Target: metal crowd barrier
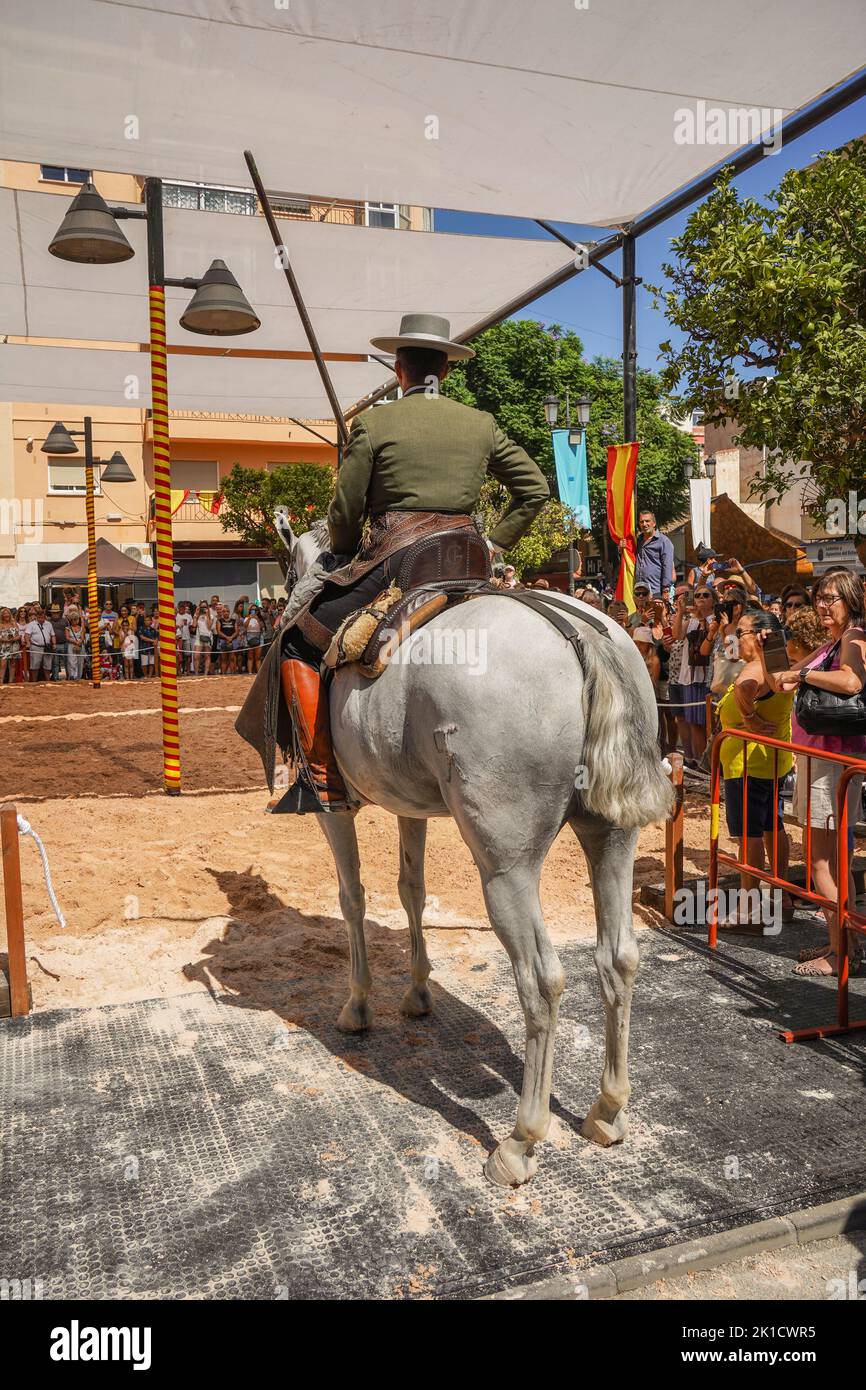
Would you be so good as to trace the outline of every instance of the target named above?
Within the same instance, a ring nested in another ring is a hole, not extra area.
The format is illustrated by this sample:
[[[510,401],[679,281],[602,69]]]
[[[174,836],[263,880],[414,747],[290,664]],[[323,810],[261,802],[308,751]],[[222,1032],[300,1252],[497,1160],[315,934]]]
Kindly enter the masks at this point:
[[[823,1038],[866,1028],[866,1019],[851,1021],[849,1013],[849,932],[866,933],[866,917],[850,902],[849,879],[850,858],[849,847],[848,787],[853,777],[866,773],[866,760],[822,750],[818,755],[813,747],[787,742],[737,729],[720,731],[712,741],[710,785],[711,810],[708,890],[708,945],[716,950],[718,929],[718,881],[720,865],[809,901],[837,916],[839,936],[836,1023],[779,1032],[785,1043]],[[745,744],[753,743],[774,749],[772,866],[770,871],[745,863],[748,789],[747,749],[744,750],[743,803],[743,837],[740,842],[740,859],[725,853],[719,849],[720,757],[721,743],[728,738],[738,738]],[[778,756],[780,751],[786,751],[806,759],[805,772],[807,782],[804,842],[806,873],[805,887],[780,877],[778,861],[779,818],[775,813],[779,795]],[[811,768],[812,760],[842,764],[836,807],[836,843],[837,901],[815,892],[812,886]]]

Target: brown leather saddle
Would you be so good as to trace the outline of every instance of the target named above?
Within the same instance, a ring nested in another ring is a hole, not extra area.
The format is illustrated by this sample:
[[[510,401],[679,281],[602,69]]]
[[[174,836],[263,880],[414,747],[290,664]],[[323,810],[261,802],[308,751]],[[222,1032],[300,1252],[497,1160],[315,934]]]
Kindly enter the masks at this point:
[[[378,600],[368,608],[350,616],[341,627],[326,655],[325,664],[334,667],[354,658],[360,671],[370,679],[378,678],[406,637],[441,611],[453,600],[486,583],[491,574],[490,553],[484,540],[474,527],[433,534],[419,539],[402,556],[391,581],[400,595],[383,610]],[[348,635],[353,625],[375,615],[375,624],[359,657],[346,655],[353,650]]]
[[[437,533],[419,540],[410,546],[401,558],[393,580],[403,594],[443,580],[473,582],[491,575],[490,553],[486,543],[479,533],[473,529]]]

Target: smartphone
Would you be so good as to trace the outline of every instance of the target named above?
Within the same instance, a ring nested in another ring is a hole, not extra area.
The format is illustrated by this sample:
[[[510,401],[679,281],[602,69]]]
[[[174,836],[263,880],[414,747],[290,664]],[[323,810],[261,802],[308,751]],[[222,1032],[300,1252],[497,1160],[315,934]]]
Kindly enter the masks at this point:
[[[780,632],[769,631],[764,640],[763,656],[766,669],[770,672],[778,672],[790,669],[790,663],[787,653],[784,634]]]

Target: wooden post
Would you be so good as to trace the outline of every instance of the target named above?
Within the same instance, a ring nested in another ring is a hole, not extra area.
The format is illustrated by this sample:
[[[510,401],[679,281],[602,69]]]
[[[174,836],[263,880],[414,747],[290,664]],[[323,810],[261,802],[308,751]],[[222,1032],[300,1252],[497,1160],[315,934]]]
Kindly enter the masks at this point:
[[[683,754],[671,753],[667,755],[672,767],[670,778],[675,790],[675,804],[671,815],[665,825],[665,877],[664,916],[669,921],[673,921],[675,893],[683,887],[684,867],[683,833],[684,821],[683,768]]]
[[[11,1015],[15,1017],[27,1015],[31,1009],[27,979],[22,889],[20,869],[19,842],[16,807],[12,804],[5,804],[0,809],[0,840],[2,844],[2,861],[5,903]]]

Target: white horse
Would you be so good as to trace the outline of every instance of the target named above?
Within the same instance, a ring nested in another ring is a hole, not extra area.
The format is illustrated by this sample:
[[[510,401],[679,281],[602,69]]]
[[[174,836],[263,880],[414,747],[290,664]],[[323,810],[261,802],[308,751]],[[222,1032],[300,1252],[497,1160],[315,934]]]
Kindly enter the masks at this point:
[[[331,733],[343,777],[359,803],[376,804],[397,816],[400,842],[399,897],[407,914],[411,940],[411,982],[400,1007],[411,1018],[431,1012],[430,967],[422,934],[426,824],[429,817],[452,816],[478,867],[490,923],[510,957],[526,1025],[525,1071],[514,1131],[489,1155],[484,1172],[496,1183],[514,1186],[529,1180],[536,1171],[535,1145],[547,1135],[556,1020],[565,977],[544,923],[539,896],[540,871],[551,845],[566,822],[576,834],[589,864],[597,923],[597,964],[606,1014],[605,1059],[599,1095],[581,1128],[584,1136],[606,1146],[624,1139],[629,1088],[627,1061],[630,1006],[638,959],[631,909],[634,855],[639,828],[669,815],[673,791],[660,762],[654,692],[643,661],[628,633],[604,617],[605,635],[581,620],[603,616],[572,599],[567,601],[581,638],[576,650],[545,618],[506,597],[490,595],[449,607],[409,638],[380,678],[371,682],[350,665],[337,670],[330,692]],[[338,1018],[338,1027],[353,1034],[371,1026],[370,979],[364,936],[365,899],[353,811],[318,816],[334,857],[350,947],[350,995]],[[292,578],[302,581],[326,546],[322,527],[295,538],[283,517],[280,525],[292,557]]]

